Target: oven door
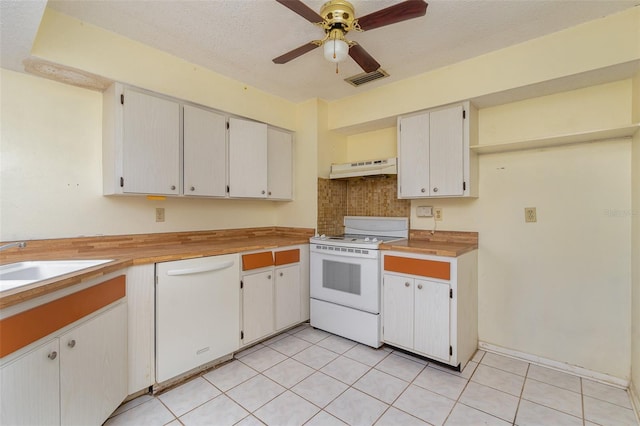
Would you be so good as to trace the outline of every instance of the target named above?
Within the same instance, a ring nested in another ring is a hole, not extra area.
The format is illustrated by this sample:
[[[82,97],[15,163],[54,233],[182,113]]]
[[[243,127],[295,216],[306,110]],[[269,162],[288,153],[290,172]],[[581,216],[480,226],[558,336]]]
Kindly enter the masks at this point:
[[[323,245],[311,244],[310,251],[310,294],[312,298],[376,314],[380,313],[380,292],[379,251],[336,247]]]

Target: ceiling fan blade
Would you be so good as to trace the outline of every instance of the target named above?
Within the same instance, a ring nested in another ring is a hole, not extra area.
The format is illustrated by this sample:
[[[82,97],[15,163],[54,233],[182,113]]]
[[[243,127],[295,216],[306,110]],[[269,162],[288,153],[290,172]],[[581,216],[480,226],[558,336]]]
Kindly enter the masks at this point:
[[[278,57],[273,59],[273,62],[277,64],[284,64],[318,47],[318,43],[310,42],[290,51]]]
[[[316,23],[323,22],[323,18],[316,12],[299,0],[275,0],[279,3],[311,22]]]
[[[373,72],[379,69],[381,65],[359,44],[355,44],[349,48],[349,55],[364,71],[368,73]]]
[[[415,18],[425,15],[428,4],[423,0],[407,0],[403,2],[358,18],[358,23],[361,29],[365,31]]]

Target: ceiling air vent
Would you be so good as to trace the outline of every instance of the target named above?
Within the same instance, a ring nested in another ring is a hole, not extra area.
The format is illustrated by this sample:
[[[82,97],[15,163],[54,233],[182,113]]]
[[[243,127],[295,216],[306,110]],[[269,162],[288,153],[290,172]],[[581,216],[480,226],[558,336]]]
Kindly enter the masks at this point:
[[[345,79],[345,81],[352,85],[356,87],[382,78],[388,77],[390,75],[381,68],[377,70],[369,73],[361,73]]]

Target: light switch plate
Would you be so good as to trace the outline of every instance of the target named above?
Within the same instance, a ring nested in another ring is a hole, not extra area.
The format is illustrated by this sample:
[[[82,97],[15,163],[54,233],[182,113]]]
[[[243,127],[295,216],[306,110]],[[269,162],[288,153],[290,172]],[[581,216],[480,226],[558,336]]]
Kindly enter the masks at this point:
[[[433,215],[433,207],[431,206],[418,206],[416,209],[416,213],[417,217],[432,217]]]

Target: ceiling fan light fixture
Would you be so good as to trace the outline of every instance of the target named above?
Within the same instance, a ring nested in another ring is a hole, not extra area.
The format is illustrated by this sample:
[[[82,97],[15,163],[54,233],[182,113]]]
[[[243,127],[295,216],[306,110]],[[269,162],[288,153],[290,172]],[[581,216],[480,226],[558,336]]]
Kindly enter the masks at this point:
[[[325,59],[331,62],[336,63],[344,61],[348,57],[349,47],[347,43],[343,40],[337,39],[330,39],[325,42],[323,46],[324,50],[324,55]]]

